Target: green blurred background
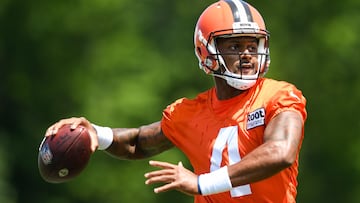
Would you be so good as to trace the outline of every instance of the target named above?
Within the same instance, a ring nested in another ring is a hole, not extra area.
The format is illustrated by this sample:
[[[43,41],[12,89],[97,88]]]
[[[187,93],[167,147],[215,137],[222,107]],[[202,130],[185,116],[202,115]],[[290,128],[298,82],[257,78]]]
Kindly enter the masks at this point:
[[[59,119],[72,116],[85,116],[96,124],[114,127],[137,127],[160,119],[162,109],[179,97],[192,97],[212,86],[212,78],[199,70],[193,50],[193,30],[198,17],[205,7],[215,1],[205,0],[141,0],[137,1],[121,0],[70,0],[56,1],[34,0],[30,1],[10,0],[0,0],[0,139],[0,203],[42,202],[57,203],[83,203],[101,202],[105,203],[124,202],[191,203],[193,198],[175,191],[159,194],[152,193],[153,186],[145,186],[143,174],[153,169],[147,165],[148,160],[132,161],[120,161],[100,152],[96,152],[84,172],[73,181],[63,184],[50,184],[43,181],[39,175],[37,167],[38,147],[47,127]],[[273,1],[253,0],[249,2],[261,12],[271,33],[271,65],[268,77],[292,82],[302,90],[308,101],[308,117],[305,136],[300,158],[300,168],[298,194],[298,202],[303,203],[321,202],[348,203],[360,202],[360,121],[359,117],[360,91],[360,59],[359,55],[360,39],[360,0],[327,1],[323,0],[307,1],[281,0]],[[189,163],[179,150],[173,149],[154,158],[175,163],[182,161],[190,168]]]

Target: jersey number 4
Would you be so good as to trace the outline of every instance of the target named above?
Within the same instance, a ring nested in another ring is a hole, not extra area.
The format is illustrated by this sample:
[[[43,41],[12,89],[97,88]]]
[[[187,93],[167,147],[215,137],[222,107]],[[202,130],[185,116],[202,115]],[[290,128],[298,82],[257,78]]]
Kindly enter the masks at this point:
[[[233,164],[241,161],[241,158],[238,146],[238,127],[236,126],[231,126],[229,127],[221,128],[216,139],[215,143],[213,147],[211,161],[210,171],[214,171],[220,168],[221,166],[222,158],[222,154],[226,146],[227,146],[228,151],[229,163],[231,165]],[[251,194],[251,190],[249,184],[240,186],[236,187],[233,187],[230,192],[232,197],[238,197]]]

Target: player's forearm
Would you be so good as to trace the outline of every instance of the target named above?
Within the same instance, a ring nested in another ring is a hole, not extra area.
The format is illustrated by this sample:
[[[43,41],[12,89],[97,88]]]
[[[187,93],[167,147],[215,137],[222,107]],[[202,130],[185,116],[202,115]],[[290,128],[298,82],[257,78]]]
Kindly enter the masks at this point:
[[[112,155],[118,158],[123,159],[140,159],[149,157],[157,154],[171,147],[171,144],[162,133],[160,126],[160,121],[152,124],[139,127],[140,128],[117,128],[113,129],[114,135],[114,139],[111,145],[106,151]]]
[[[139,129],[135,128],[113,128],[113,139],[112,143],[109,148],[106,149],[106,152],[118,158],[123,159],[132,159],[133,155],[134,157],[136,153],[136,141],[139,133]]]
[[[265,179],[274,175],[282,170],[291,166],[296,159],[296,154],[292,155],[294,158],[289,160],[287,152],[285,150],[286,142],[269,142],[256,149],[252,152],[246,156],[238,163],[228,167],[229,172],[229,176],[231,180],[233,187],[251,183],[259,181]]]
[[[247,155],[238,163],[229,167],[229,174],[231,178],[231,182],[236,186],[258,181],[267,178],[292,165],[296,160],[301,145],[302,129],[303,122],[301,117],[297,112],[291,111],[284,111],[276,116],[267,126],[264,134],[264,143]]]
[[[198,190],[199,194],[206,195],[216,194],[222,192],[227,191],[238,186],[245,186],[240,190],[246,194],[250,188],[248,184],[256,182],[272,176],[282,170],[288,167],[292,164],[285,159],[282,153],[284,148],[281,143],[272,143],[270,141],[257,148],[247,155],[239,162],[232,165],[222,167],[209,173],[202,174],[198,176]]]

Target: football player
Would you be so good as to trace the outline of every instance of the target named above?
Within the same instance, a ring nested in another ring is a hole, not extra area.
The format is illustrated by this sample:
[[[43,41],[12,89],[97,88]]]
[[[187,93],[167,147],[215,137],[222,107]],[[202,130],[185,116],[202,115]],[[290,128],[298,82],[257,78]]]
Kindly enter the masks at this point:
[[[145,174],[146,184],[163,183],[162,185],[154,189],[155,193],[177,190],[194,196],[195,203],[217,202],[226,203],[237,202],[246,203],[261,202],[292,203],[296,201],[298,168],[298,158],[304,134],[304,125],[307,115],[305,107],[306,101],[301,91],[291,84],[283,81],[278,81],[264,77],[269,67],[270,60],[269,43],[269,35],[262,17],[256,9],[246,2],[239,0],[221,0],[207,7],[198,19],[194,34],[195,53],[199,61],[199,66],[205,73],[214,77],[214,86],[204,92],[199,93],[195,99],[182,98],[169,105],[164,111],[160,121],[136,128],[113,128],[98,126],[83,118],[74,118],[62,119],[48,128],[46,136],[55,134],[62,125],[71,123],[74,128],[81,124],[89,129],[92,139],[92,150],[105,150],[109,153],[123,159],[137,159],[150,157],[176,146],[186,155],[193,167],[193,171],[184,168],[180,161],[176,164],[152,160],[149,164],[159,169]]]

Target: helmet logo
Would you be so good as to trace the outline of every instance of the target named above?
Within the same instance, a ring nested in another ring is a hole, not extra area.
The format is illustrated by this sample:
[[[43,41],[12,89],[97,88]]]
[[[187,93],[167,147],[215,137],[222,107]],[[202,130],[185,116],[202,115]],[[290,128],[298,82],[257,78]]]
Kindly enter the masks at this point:
[[[233,24],[233,28],[235,33],[256,33],[260,30],[258,24],[253,22],[234,22]]]

